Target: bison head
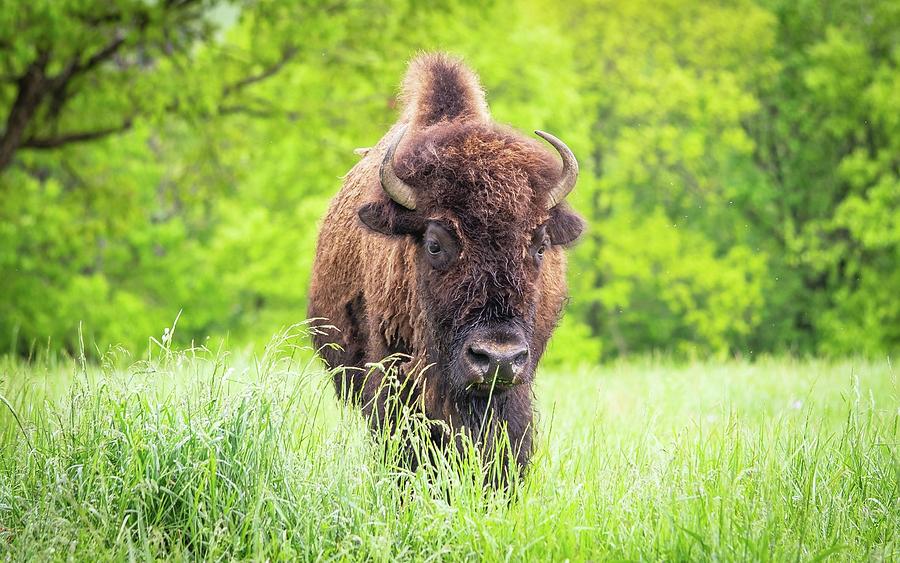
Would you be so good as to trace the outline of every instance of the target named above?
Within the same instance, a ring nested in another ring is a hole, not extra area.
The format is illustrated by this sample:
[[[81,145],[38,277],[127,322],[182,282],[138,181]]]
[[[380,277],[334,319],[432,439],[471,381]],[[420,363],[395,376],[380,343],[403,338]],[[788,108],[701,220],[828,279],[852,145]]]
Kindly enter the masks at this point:
[[[407,124],[396,127],[382,159],[380,178],[383,190],[380,200],[363,205],[357,214],[369,229],[393,237],[410,237],[416,244],[417,297],[425,317],[428,360],[456,396],[498,394],[520,384],[529,384],[564,300],[564,261],[561,248],[579,237],[584,222],[562,202],[575,183],[578,171],[575,157],[562,141],[547,133],[535,132],[555,148],[562,160],[540,142],[487,121],[444,119],[413,131]]]

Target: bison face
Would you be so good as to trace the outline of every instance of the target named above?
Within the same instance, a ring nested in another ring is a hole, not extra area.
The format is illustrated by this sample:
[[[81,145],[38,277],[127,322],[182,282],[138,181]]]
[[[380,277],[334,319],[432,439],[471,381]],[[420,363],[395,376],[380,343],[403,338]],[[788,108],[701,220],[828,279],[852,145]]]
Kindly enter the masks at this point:
[[[425,318],[426,354],[454,393],[472,395],[499,394],[516,385],[530,383],[564,297],[564,270],[561,246],[571,243],[583,230],[583,221],[563,204],[547,205],[561,172],[550,153],[531,141],[492,129],[474,127],[432,131],[409,142],[412,148],[394,162],[395,142],[383,157],[390,169],[381,172],[386,198],[363,205],[357,213],[365,226],[384,235],[410,237],[416,241],[416,280],[419,302]]]
[[[454,390],[482,395],[492,392],[501,393],[513,386],[531,381],[540,343],[534,341],[540,268],[551,243],[544,227],[517,229],[515,233],[484,230],[480,232],[459,228],[467,222],[458,218],[454,221],[430,220],[427,224],[419,249],[418,286],[423,299],[438,363]]]
[[[548,327],[540,327],[536,321],[543,299],[554,301],[543,305],[556,313],[565,295],[552,291],[562,284],[561,246],[571,243],[583,230],[582,219],[561,205],[539,216],[539,225],[527,219],[518,224],[507,210],[495,209],[489,214],[455,213],[448,209],[435,209],[427,214],[405,209],[391,201],[365,204],[358,213],[366,227],[386,235],[411,237],[417,242],[416,281],[420,303],[427,322],[427,355],[455,392],[478,395],[501,393],[514,386],[531,381],[537,361],[550,335]]]

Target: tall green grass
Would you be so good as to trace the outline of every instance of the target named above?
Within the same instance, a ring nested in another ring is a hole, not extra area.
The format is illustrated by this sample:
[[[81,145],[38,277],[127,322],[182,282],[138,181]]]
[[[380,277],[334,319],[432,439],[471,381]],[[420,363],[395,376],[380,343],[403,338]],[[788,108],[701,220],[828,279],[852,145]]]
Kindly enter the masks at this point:
[[[0,361],[1,394],[8,402],[0,416],[0,554],[15,560],[225,559],[338,559],[389,561],[400,559],[573,560],[600,559],[735,560],[892,560],[900,558],[900,385],[890,362],[854,360],[836,363],[783,359],[679,366],[652,360],[563,373],[541,373],[536,391],[541,413],[537,452],[527,477],[510,493],[484,488],[476,456],[464,457],[412,474],[386,460],[391,441],[374,440],[357,413],[337,406],[328,376],[302,346],[303,337],[287,332],[256,359],[199,349],[173,351],[165,343],[149,358],[136,362],[111,354],[98,366],[46,357],[28,364],[8,358]]]

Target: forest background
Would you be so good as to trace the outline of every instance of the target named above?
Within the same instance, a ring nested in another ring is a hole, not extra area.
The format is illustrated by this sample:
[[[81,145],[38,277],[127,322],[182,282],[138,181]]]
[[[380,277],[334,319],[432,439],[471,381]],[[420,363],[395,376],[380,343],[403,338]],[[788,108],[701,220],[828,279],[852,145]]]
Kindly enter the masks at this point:
[[[495,118],[522,131],[548,130],[563,138],[579,158],[583,173],[569,201],[589,221],[589,232],[570,253],[570,305],[550,347],[549,363],[593,362],[655,352],[679,357],[792,355],[879,355],[898,350],[900,336],[900,3],[892,1],[770,0],[747,1],[605,0],[425,3],[398,1],[0,0],[0,351],[26,356],[38,348],[76,352],[83,338],[88,354],[97,357],[114,344],[138,353],[179,315],[176,338],[183,344],[229,339],[232,344],[258,346],[281,327],[302,320],[318,224],[344,173],[358,160],[352,149],[373,145],[397,117],[396,90],[408,61],[418,51],[442,49],[462,56],[480,74]]]

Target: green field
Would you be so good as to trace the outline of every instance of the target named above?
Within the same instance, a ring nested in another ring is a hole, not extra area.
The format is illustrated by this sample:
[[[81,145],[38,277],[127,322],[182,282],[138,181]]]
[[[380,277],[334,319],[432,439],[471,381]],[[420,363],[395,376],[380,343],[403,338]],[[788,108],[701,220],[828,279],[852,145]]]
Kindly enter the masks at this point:
[[[163,349],[140,361],[112,355],[97,365],[62,359],[0,360],[4,404],[0,420],[0,555],[13,560],[207,559],[494,560],[897,560],[900,556],[900,387],[890,360],[803,361],[780,359],[679,365],[665,360],[643,360],[597,368],[539,374],[540,434],[532,470],[512,498],[483,489],[472,463],[431,475],[407,475],[382,463],[357,414],[338,407],[321,367],[289,339],[282,339],[260,357],[202,350],[176,352]]]

